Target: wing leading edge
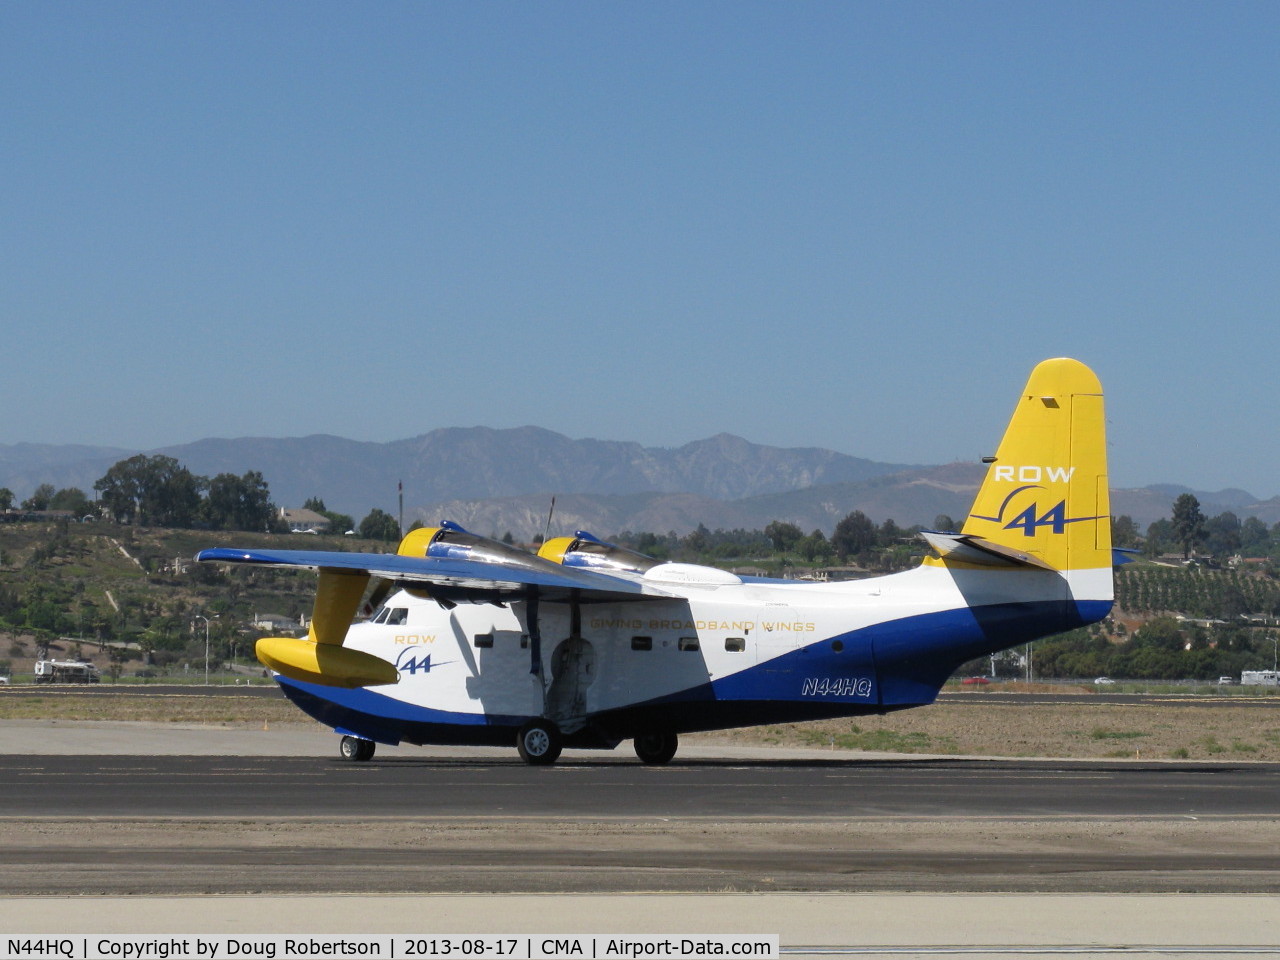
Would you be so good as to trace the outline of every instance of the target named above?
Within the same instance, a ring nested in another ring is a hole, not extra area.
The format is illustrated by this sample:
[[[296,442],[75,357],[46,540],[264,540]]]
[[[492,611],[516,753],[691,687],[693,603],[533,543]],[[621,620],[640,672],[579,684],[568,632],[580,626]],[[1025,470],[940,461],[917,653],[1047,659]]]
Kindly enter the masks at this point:
[[[483,602],[528,596],[534,587],[541,600],[550,602],[576,600],[583,602],[604,602],[624,600],[657,599],[671,595],[652,586],[588,570],[564,567],[531,555],[527,559],[495,561],[331,551],[213,548],[196,553],[196,561],[242,564],[362,573],[406,586],[426,586],[431,593],[455,602]]]

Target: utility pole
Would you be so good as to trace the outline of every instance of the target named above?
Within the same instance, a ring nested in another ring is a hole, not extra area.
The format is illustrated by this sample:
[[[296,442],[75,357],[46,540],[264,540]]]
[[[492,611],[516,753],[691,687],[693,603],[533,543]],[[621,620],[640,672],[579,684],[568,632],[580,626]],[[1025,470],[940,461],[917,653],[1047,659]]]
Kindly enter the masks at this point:
[[[205,625],[205,644],[204,667],[204,682],[206,686],[209,682],[210,639],[210,618],[203,615],[195,615],[196,619],[203,620]],[[219,615],[215,615],[212,619],[217,619]]]

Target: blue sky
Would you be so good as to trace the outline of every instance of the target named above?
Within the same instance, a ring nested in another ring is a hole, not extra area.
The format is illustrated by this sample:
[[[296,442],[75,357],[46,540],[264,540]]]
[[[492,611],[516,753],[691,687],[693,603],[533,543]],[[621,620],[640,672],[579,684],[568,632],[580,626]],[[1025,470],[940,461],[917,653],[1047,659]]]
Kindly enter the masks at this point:
[[[884,461],[939,463],[991,453],[1029,367],[1046,356],[1074,355],[1096,368],[1108,392],[1113,485],[1171,482],[1280,495],[1276,309],[1280,299],[1280,7],[1273,3],[735,3],[6,3],[0,6],[0,318],[9,359],[0,386],[0,442],[87,443],[149,448],[208,437],[332,435],[392,440],[447,426],[536,424],[571,435],[673,446],[724,431],[778,446],[821,446]]]

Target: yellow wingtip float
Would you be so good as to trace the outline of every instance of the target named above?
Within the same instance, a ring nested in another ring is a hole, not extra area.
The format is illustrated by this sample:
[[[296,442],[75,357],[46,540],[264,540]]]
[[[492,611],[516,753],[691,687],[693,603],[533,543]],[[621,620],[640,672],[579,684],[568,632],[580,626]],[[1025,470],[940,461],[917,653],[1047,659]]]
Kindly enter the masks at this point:
[[[370,579],[368,575],[322,568],[307,638],[276,637],[260,639],[254,648],[258,659],[271,669],[291,679],[323,685],[349,688],[398,683],[399,675],[394,665],[375,656],[342,645]]]
[[[398,683],[399,675],[394,665],[370,654],[341,646],[318,643],[308,638],[273,637],[260,639],[254,648],[258,659],[274,671],[292,679],[316,684],[350,688]]]

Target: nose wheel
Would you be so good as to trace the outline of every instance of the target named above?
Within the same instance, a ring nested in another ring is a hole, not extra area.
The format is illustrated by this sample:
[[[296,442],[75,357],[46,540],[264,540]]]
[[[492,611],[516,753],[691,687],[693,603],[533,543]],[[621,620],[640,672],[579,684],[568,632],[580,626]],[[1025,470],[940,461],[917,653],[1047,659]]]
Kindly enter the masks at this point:
[[[343,759],[356,762],[364,762],[370,760],[374,755],[376,747],[375,742],[347,735],[342,737],[340,743],[340,753]]]
[[[557,727],[549,721],[536,720],[524,725],[517,738],[517,749],[522,759],[529,765],[552,765],[559,757],[563,747],[562,737]]]

